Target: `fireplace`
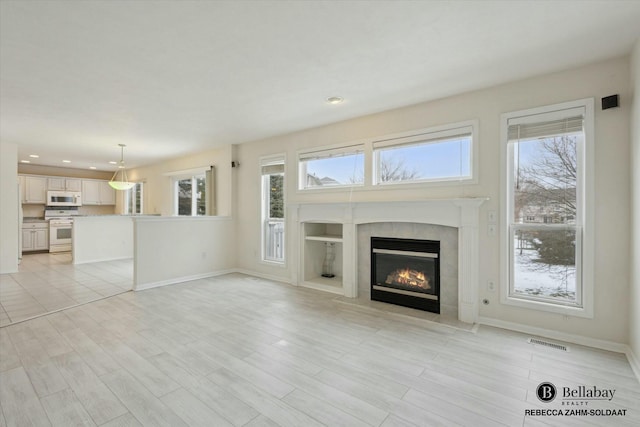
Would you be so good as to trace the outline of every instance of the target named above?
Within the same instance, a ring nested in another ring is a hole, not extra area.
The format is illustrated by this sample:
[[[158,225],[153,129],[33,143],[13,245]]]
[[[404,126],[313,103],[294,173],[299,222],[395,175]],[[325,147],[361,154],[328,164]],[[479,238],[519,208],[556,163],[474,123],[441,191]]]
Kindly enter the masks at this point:
[[[440,241],[391,238],[371,237],[371,299],[375,300],[410,307],[440,314]]]

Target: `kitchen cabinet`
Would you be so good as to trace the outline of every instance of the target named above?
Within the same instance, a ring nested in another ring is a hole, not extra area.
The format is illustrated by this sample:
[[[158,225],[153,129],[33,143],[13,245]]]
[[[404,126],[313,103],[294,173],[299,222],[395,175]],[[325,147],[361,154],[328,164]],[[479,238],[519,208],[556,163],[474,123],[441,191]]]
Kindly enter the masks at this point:
[[[82,191],[82,180],[78,179],[59,177],[51,177],[47,179],[47,186],[48,190],[59,191]]]
[[[22,203],[26,203],[25,193],[26,177],[22,175],[18,175],[19,181],[20,201]]]
[[[30,176],[25,176],[24,194],[24,198],[23,202],[31,204],[46,204],[47,178],[42,177]]]
[[[82,189],[83,205],[115,205],[116,198],[115,195],[115,190],[109,185],[108,181],[98,180],[82,180]]]
[[[49,230],[47,222],[39,222],[37,223],[23,223],[22,228],[22,252],[49,250]]]

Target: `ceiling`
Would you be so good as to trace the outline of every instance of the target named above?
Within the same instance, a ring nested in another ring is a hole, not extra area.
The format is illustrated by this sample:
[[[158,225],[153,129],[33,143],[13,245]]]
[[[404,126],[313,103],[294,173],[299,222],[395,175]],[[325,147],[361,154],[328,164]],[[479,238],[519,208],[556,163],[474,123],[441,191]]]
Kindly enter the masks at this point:
[[[627,54],[640,35],[640,1],[339,1],[62,1],[0,1],[0,141],[18,144],[19,160],[38,153],[32,164],[113,170],[108,161],[120,158],[119,144],[126,144],[125,159],[129,168],[232,143],[240,143],[304,129]],[[325,101],[329,96],[342,96],[345,102],[333,106]]]

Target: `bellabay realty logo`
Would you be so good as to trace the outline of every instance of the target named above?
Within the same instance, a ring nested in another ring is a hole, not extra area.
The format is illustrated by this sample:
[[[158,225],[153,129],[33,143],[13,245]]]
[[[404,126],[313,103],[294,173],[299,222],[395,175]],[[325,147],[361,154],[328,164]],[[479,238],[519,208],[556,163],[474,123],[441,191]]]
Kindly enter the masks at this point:
[[[613,389],[602,389],[595,386],[579,386],[574,388],[568,387],[562,387],[562,405],[588,405],[589,401],[612,401],[617,390]],[[557,390],[554,384],[547,382],[543,382],[537,386],[536,392],[538,399],[544,403],[548,403],[554,400],[557,395]]]
[[[591,386],[563,387],[557,388],[552,382],[543,382],[538,385],[536,389],[536,395],[539,401],[549,404],[558,398],[562,406],[568,406],[573,408],[545,409],[525,409],[525,416],[626,416],[626,409],[578,408],[573,407],[580,406],[585,407],[594,402],[611,402],[614,398],[616,393],[616,389],[602,388]]]

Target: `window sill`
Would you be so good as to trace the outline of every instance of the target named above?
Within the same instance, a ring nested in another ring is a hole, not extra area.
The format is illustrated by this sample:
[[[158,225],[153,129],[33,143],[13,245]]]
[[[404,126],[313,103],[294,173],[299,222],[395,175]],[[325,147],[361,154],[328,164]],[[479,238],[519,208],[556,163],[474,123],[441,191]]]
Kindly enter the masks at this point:
[[[584,307],[561,305],[548,302],[532,300],[510,296],[505,298],[501,298],[501,303],[508,305],[534,310],[558,314],[568,316],[593,319],[593,315],[592,311],[587,309]]]

